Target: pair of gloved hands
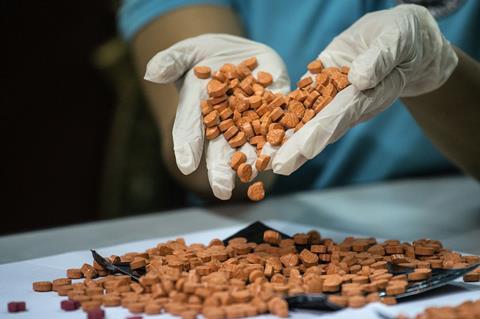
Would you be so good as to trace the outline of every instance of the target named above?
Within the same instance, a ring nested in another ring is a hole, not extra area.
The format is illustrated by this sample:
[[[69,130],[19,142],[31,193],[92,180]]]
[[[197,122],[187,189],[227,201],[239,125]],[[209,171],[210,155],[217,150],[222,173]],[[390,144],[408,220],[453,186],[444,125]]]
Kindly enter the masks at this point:
[[[288,175],[321,152],[327,145],[336,141],[351,127],[376,115],[392,104],[397,98],[420,95],[435,90],[447,80],[457,65],[457,57],[452,47],[441,33],[435,20],[425,8],[415,5],[401,5],[391,9],[367,14],[334,39],[318,57],[325,66],[350,66],[349,81],[353,84],[337,94],[330,104],[297,132],[287,132],[289,139],[281,147],[273,147],[267,143],[262,151],[271,156],[271,167],[274,173]],[[144,79],[158,83],[176,83],[179,91],[179,102],[173,129],[174,150],[178,167],[182,173],[188,175],[197,169],[201,160],[204,143],[204,130],[199,102],[207,98],[206,81],[200,80],[193,75],[194,65],[204,65],[216,70],[226,63],[238,64],[245,59],[255,55],[260,66],[254,71],[263,70],[271,73],[274,81],[269,90],[286,94],[290,91],[290,82],[284,62],[276,52],[266,45],[238,37],[222,34],[207,34],[179,42],[171,47],[156,54],[148,63]],[[235,171],[229,167],[230,157],[235,151],[221,135],[207,144],[206,157],[209,181],[215,197],[225,200],[230,198],[235,182]],[[257,156],[254,147],[247,143],[239,149],[246,154],[248,163],[254,164]],[[257,175],[254,170],[252,178]]]

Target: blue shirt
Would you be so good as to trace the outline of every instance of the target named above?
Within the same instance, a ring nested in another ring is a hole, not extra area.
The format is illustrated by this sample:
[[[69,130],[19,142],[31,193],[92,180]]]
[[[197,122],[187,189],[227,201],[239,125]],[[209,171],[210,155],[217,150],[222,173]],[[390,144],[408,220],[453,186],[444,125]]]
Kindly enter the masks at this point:
[[[306,69],[306,65],[322,51],[335,36],[339,34],[367,12],[389,8],[396,5],[396,1],[391,0],[351,1],[329,0],[168,0],[124,0],[119,13],[119,27],[124,37],[128,40],[143,26],[160,15],[183,6],[195,4],[211,4],[231,7],[237,12],[244,25],[247,38],[267,44],[277,51],[284,60],[293,83],[302,76]],[[319,155],[288,177],[279,177],[274,188],[274,193],[295,190],[336,186],[412,176],[437,174],[453,170],[453,166],[435,148],[424,135],[405,107],[398,100],[388,109],[376,117],[353,128],[341,139],[328,147]],[[450,14],[438,19],[441,30],[449,41],[477,59],[480,59],[480,1],[467,0]]]

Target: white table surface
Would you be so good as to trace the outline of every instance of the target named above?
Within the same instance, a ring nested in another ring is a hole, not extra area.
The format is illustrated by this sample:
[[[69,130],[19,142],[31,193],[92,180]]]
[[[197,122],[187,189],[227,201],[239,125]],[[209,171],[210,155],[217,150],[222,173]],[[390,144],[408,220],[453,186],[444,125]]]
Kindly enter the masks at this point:
[[[0,237],[0,264],[95,247],[102,247],[146,239],[173,236],[197,231],[213,229],[261,220],[275,219],[348,233],[386,238],[395,238],[410,240],[426,237],[442,240],[447,246],[459,251],[480,254],[480,186],[478,182],[465,177],[444,177],[431,179],[410,180],[299,193],[283,197],[272,197],[258,204],[250,204],[226,205],[209,208],[192,208],[69,226]]]
[[[60,301],[66,298],[59,297],[54,293],[36,293],[31,289],[33,281],[51,280],[65,276],[65,268],[78,267],[85,262],[91,262],[92,258],[88,250],[80,250],[52,256],[5,264],[0,265],[0,298],[0,318],[13,319],[47,318],[66,319],[82,318],[86,315],[80,310],[72,312],[62,311],[59,306]],[[353,318],[372,319],[378,319],[377,311],[392,315],[396,315],[401,313],[413,316],[424,309],[425,307],[443,305],[456,305],[466,300],[475,300],[480,299],[480,283],[463,283],[460,278],[454,283],[413,299],[402,302],[395,306],[387,306],[376,303],[360,309],[346,309],[333,313],[323,314],[319,312],[293,311],[289,317],[292,319],[314,318],[320,315],[335,319],[349,319]],[[238,225],[199,232],[184,234],[175,234],[181,236],[189,243],[202,243],[207,244],[211,238],[225,238],[247,225],[238,223]],[[165,237],[132,242],[98,249],[101,255],[120,254],[133,251],[145,251],[148,247],[153,247],[160,242],[165,242],[173,237]],[[290,222],[267,220],[266,224],[287,234],[299,232],[306,232],[312,228],[308,225],[301,225]],[[10,314],[6,312],[5,305],[12,300],[26,301],[28,311],[19,313]],[[128,311],[120,307],[106,309],[106,318],[126,318],[130,315]],[[339,241],[349,234],[322,228],[317,228],[327,237]],[[155,316],[148,316],[148,318],[169,319],[179,318],[164,314]],[[257,319],[275,318],[272,316],[261,316]]]

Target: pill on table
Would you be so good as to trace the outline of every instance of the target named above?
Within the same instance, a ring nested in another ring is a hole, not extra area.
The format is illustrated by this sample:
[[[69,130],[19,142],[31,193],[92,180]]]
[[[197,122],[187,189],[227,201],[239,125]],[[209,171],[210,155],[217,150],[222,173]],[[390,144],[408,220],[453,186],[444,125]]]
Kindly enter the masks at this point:
[[[77,268],[69,268],[71,269],[67,269],[66,274],[67,277],[71,279],[81,279],[83,277],[83,273],[82,273],[81,269]]]
[[[323,291],[326,292],[335,292],[340,290],[340,287],[342,283],[342,279],[341,276],[337,275],[328,275],[330,276],[326,278],[323,283]]]
[[[149,315],[160,314],[162,310],[162,306],[156,303],[151,302],[145,305],[145,307],[144,312],[145,310],[145,314]]]
[[[240,131],[233,137],[228,141],[230,145],[232,148],[236,148],[242,146],[246,141],[246,137],[244,132]]]
[[[348,306],[352,308],[360,308],[366,305],[367,303],[367,301],[365,297],[363,296],[353,296],[348,298]]]
[[[146,260],[143,258],[137,258],[130,262],[129,267],[130,265],[130,269],[134,270],[142,268],[146,266]]]
[[[38,282],[34,282],[33,285],[33,290],[39,292],[48,292],[52,290],[52,283],[48,281],[40,281]]]
[[[105,312],[103,309],[97,308],[95,309],[89,310],[87,313],[87,319],[104,319],[105,317]]]
[[[282,239],[280,233],[276,231],[270,230],[266,230],[263,234],[263,241],[270,244],[276,245],[280,244],[280,243]]]
[[[15,301],[13,302],[9,302],[7,305],[7,311],[10,313],[21,312],[26,311],[26,303],[22,301]]]
[[[209,78],[211,73],[211,69],[209,67],[205,66],[198,66],[194,67],[194,73],[198,79],[205,79]]]
[[[463,278],[464,282],[479,282],[480,280],[480,272],[477,272],[473,271],[464,275]]]
[[[303,249],[301,253],[300,252],[299,257],[302,262],[307,268],[318,264],[318,256],[307,249]]]
[[[267,72],[259,71],[257,74],[257,82],[264,87],[267,87],[273,83],[273,79],[271,74]]]
[[[82,309],[86,312],[89,312],[93,310],[100,309],[102,303],[100,301],[96,301],[90,300],[92,301],[86,301],[81,303],[81,305]]]
[[[267,167],[270,161],[270,156],[266,155],[262,155],[258,157],[255,164],[257,171],[264,171]]]
[[[52,283],[53,286],[57,286],[70,285],[72,282],[70,278],[60,278],[53,280]]]
[[[254,201],[258,201],[262,200],[265,196],[265,192],[263,182],[259,181],[252,184],[248,187],[247,195],[250,200]]]
[[[246,156],[243,152],[239,151],[238,151],[234,153],[233,154],[230,161],[230,166],[233,168],[231,169],[237,170],[239,165],[246,162],[247,157]]]
[[[418,268],[414,270],[414,272],[407,274],[407,276],[408,280],[413,281],[419,281],[424,280],[430,278],[431,274],[431,269],[425,268]]]
[[[347,307],[348,303],[348,297],[344,296],[336,295],[329,295],[328,298],[328,302],[332,303],[340,307]]]
[[[226,83],[220,82],[217,80],[212,79],[208,82],[207,89],[208,95],[211,97],[219,97],[225,95],[228,89],[228,85]]]
[[[61,309],[65,311],[72,311],[77,310],[80,306],[80,302],[72,300],[62,300],[60,304]]]
[[[242,163],[238,166],[237,170],[237,174],[241,182],[246,183],[249,181],[252,175],[252,168],[250,164],[246,163]]]

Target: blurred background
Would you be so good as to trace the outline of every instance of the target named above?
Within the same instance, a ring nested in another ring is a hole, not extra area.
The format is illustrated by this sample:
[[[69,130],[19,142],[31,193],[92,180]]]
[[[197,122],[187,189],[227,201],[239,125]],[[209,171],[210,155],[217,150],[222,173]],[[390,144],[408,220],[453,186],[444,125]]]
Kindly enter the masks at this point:
[[[117,37],[115,14],[118,4],[114,1],[89,1],[72,3],[67,1],[1,1],[2,55],[5,59],[1,69],[2,89],[1,178],[2,182],[0,235],[16,232],[160,210],[182,206],[184,202],[184,193],[168,175],[161,162],[158,133],[141,95],[126,44]]]

